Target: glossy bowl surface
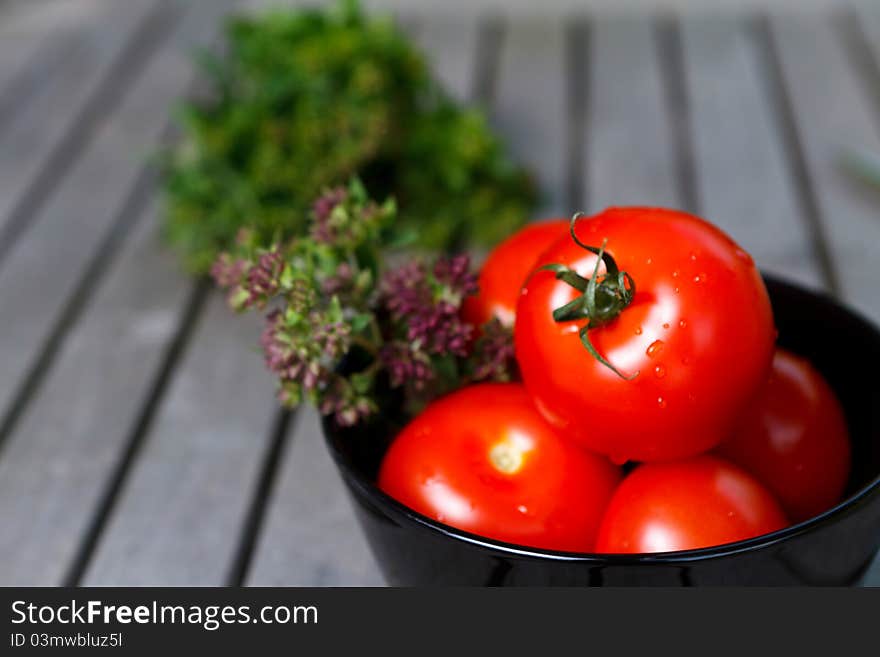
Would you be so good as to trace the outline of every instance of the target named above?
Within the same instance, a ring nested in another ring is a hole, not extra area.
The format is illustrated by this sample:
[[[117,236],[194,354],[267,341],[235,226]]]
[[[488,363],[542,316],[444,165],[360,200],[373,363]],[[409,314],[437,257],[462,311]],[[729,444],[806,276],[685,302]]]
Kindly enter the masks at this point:
[[[382,455],[396,432],[395,425],[340,431],[325,423],[325,439],[354,502],[359,520],[384,576],[391,585],[796,585],[844,585],[856,583],[880,546],[880,389],[872,375],[880,370],[880,333],[872,324],[827,297],[765,276],[773,304],[780,345],[809,359],[832,385],[845,410],[853,448],[853,467],[844,501],[819,516],[790,527],[746,541],[699,550],[643,555],[617,555],[566,553],[522,547],[494,541],[444,525],[412,511],[381,492],[374,483]]]

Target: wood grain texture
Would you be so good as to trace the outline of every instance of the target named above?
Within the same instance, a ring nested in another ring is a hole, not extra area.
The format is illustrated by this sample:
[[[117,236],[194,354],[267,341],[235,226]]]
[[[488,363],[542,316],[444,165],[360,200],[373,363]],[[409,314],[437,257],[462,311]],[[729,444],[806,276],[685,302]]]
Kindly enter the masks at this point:
[[[83,581],[87,585],[221,585],[234,556],[240,529],[268,437],[275,403],[272,381],[255,350],[246,348],[257,343],[260,324],[258,316],[233,317],[221,295],[214,295],[210,301],[164,399],[141,454],[130,475]]]
[[[300,410],[294,430],[295,438],[289,449],[257,549],[247,584],[254,586],[378,586],[384,583],[357,523],[351,503],[344,491],[341,479],[323,441],[318,415],[311,407]]]
[[[52,165],[59,144],[76,128],[82,112],[116,62],[138,27],[155,4],[155,0],[135,0],[131,2],[109,4],[90,1],[82,3],[84,17],[77,29],[53,38],[54,43],[45,44],[44,53],[34,59],[26,73],[32,77],[30,89],[11,90],[22,98],[2,113],[10,119],[0,126],[0,235],[25,195],[35,193],[28,186],[39,179],[38,174]],[[10,99],[3,97],[3,108]],[[39,194],[50,190],[34,190]]]
[[[205,39],[213,28],[210,18],[219,6],[216,2],[193,6],[186,19],[172,26],[171,41],[152,58],[116,111],[100,128],[90,146],[77,161],[52,198],[48,200],[30,228],[18,241],[0,270],[0,307],[16,308],[16,313],[4,313],[0,342],[0,354],[4,375],[0,380],[0,409],[7,413],[27,372],[38,357],[62,307],[113,222],[129,191],[141,174],[145,158],[155,147],[167,120],[169,106],[185,89],[192,75],[188,51],[200,36]]]
[[[58,363],[8,442],[9,453],[0,460],[0,487],[3,491],[4,516],[17,527],[14,544],[0,541],[0,551],[5,557],[0,582],[57,584],[92,513],[95,500],[117,459],[165,344],[176,324],[175,318],[189,284],[179,275],[171,255],[157,252],[155,214],[151,212],[149,229],[143,228],[116,261],[116,266],[82,324],[75,327]],[[0,342],[5,364],[20,370],[40,351],[44,332],[111,223],[128,219],[116,216],[132,185],[140,184],[144,153],[153,148],[167,118],[166,109],[192,76],[187,60],[190,48],[210,35],[217,6],[201,3],[174,30],[166,50],[156,56],[117,113],[111,117],[33,231],[25,236],[0,276],[0,298],[24,301],[15,320],[5,314]],[[42,282],[47,288],[37,296],[30,286]],[[17,381],[4,379],[5,391]]]
[[[658,44],[653,24],[648,18],[598,18],[592,26],[588,61],[589,83],[585,148],[587,200],[591,211],[598,211],[610,205],[628,205],[681,206],[681,200],[677,198],[676,172],[668,109],[665,104],[658,54]]]
[[[0,585],[59,585],[88,524],[111,470],[119,460],[129,431],[157,370],[162,355],[179,322],[189,285],[179,272],[173,255],[158,244],[156,207],[150,207],[144,215],[89,304],[81,323],[73,328],[43,388],[33,400],[0,457],[0,514],[4,519],[4,531],[0,536]]]
[[[702,214],[727,232],[752,254],[761,268],[813,287],[821,287],[821,274],[813,253],[804,218],[799,212],[796,195],[771,106],[760,77],[762,64],[757,55],[757,48],[744,20],[738,18],[705,17],[684,19],[682,27],[686,67],[685,71],[691,110],[695,164]]]
[[[880,320],[880,289],[877,285],[877,246],[880,242],[880,223],[877,219],[880,206],[877,194],[854,183],[842,171],[839,162],[844,148],[863,148],[880,152],[876,119],[871,113],[868,99],[846,55],[842,41],[826,17],[787,13],[772,20],[772,34],[777,46],[788,93],[795,111],[795,125],[824,231],[845,299],[873,319]]]
[[[540,20],[519,21],[507,25],[503,37],[494,101],[491,112],[493,123],[506,139],[514,158],[528,166],[535,175],[544,194],[544,199],[536,214],[540,217],[555,214],[570,215],[571,209],[567,207],[567,150],[566,146],[567,124],[565,48],[563,20]]]

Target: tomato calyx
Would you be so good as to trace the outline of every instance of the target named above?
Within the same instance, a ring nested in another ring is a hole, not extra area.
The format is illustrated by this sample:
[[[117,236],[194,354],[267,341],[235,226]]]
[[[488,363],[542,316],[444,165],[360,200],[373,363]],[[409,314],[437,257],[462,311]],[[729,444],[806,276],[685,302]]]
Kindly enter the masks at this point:
[[[604,325],[618,317],[631,303],[635,294],[635,281],[628,272],[620,270],[612,255],[606,251],[607,239],[603,240],[602,245],[597,247],[586,244],[579,239],[575,232],[576,222],[585,214],[577,213],[572,216],[569,228],[570,235],[578,246],[598,256],[591,277],[585,278],[567,266],[559,264],[550,264],[540,267],[539,271],[552,271],[556,278],[576,289],[581,294],[571,301],[553,310],[553,319],[557,322],[580,320],[589,320],[578,332],[582,344],[595,359],[625,380],[631,380],[638,376],[639,371],[629,376],[625,375],[596,350],[589,337],[589,331]],[[599,275],[599,269],[600,261],[605,263],[605,274]]]

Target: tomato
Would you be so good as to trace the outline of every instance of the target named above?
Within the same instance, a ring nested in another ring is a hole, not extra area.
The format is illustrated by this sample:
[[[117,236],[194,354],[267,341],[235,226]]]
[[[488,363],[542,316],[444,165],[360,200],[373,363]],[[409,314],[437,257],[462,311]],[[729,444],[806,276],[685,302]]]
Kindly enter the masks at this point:
[[[527,277],[535,269],[534,265],[540,254],[554,242],[567,233],[569,221],[560,219],[553,219],[528,225],[496,246],[481,268],[478,281],[479,291],[477,295],[465,298],[462,311],[464,320],[478,327],[496,316],[505,326],[513,326],[516,306],[521,288]]]
[[[788,524],[780,505],[769,491],[744,470],[719,458],[705,455],[678,462],[645,464],[638,467],[621,483],[614,495],[602,522],[596,544],[596,551],[611,553],[639,553],[662,552],[702,548],[743,540],[783,528]]]
[[[565,281],[552,271],[536,271],[521,291],[514,330],[516,354],[524,382],[544,416],[560,432],[617,462],[673,460],[703,453],[732,432],[736,420],[765,381],[772,357],[775,331],[769,299],[762,280],[750,256],[720,230],[701,219],[679,211],[645,208],[612,208],[576,223],[576,235],[585,243],[605,248],[594,304],[596,319],[555,320],[552,312],[570,302],[582,305],[587,296],[571,285],[572,271],[584,280],[592,277],[598,258],[567,235],[549,247],[539,259],[539,265],[559,264],[568,269]],[[612,263],[630,278],[608,275]]]
[[[410,508],[440,522],[493,539],[532,547],[570,551],[591,551],[602,515],[620,478],[620,470],[605,459],[580,449],[559,436],[534,408],[524,388],[518,384],[487,383],[466,387],[432,403],[395,438],[381,465],[378,484],[382,490]]]
[[[717,453],[748,470],[767,486],[777,497],[792,520],[801,521],[827,510],[840,500],[849,475],[851,454],[846,423],[842,409],[831,388],[807,360],[778,348],[775,355],[768,383],[733,435],[718,448]]]

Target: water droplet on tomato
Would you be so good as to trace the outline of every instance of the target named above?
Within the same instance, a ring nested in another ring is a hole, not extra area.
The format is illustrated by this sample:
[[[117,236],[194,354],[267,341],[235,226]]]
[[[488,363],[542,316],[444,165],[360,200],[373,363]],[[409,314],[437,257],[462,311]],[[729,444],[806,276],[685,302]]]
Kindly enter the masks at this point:
[[[658,378],[664,378],[666,374],[666,368],[662,364],[658,364],[654,369],[655,376]]]
[[[658,397],[657,399],[657,403],[659,407],[659,408],[664,409],[666,408],[667,404],[666,400],[662,397]]]
[[[641,335],[642,333],[642,329],[641,327],[637,327],[634,332],[635,332],[635,335]]]
[[[646,265],[651,265],[653,261],[650,257],[645,260]]]
[[[697,259],[697,255],[695,252],[691,252],[689,255],[689,259],[692,261],[696,261]]]
[[[680,291],[680,289],[679,287],[675,287],[674,290],[674,291],[677,295]]]
[[[676,270],[672,272],[672,277],[674,278],[678,278],[680,274],[681,273],[677,270]]]
[[[652,342],[646,350],[646,355],[650,357],[654,357],[662,351],[664,344],[663,340],[656,340]]]
[[[682,328],[686,328],[687,324],[686,320],[685,319],[681,319],[679,322],[679,327]]]
[[[518,511],[523,514],[527,514],[528,512],[528,508],[524,505],[519,505],[517,508]]]
[[[665,329],[669,329],[670,327],[669,323],[663,323],[662,327]]]
[[[696,283],[701,283],[706,281],[706,274],[704,273],[699,273],[701,274],[696,275],[693,280]]]

